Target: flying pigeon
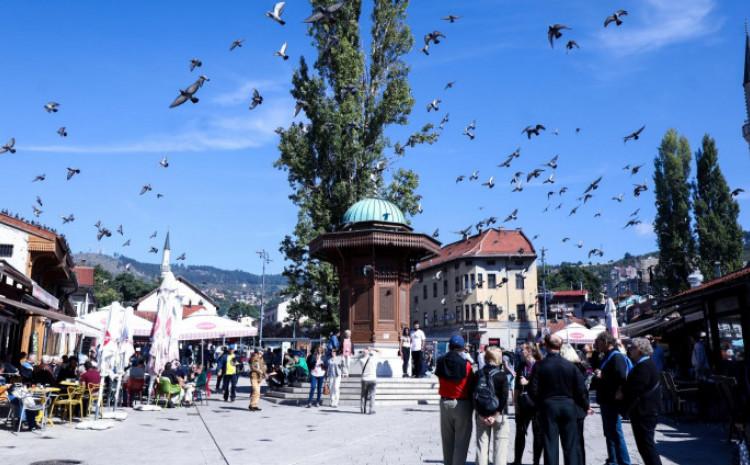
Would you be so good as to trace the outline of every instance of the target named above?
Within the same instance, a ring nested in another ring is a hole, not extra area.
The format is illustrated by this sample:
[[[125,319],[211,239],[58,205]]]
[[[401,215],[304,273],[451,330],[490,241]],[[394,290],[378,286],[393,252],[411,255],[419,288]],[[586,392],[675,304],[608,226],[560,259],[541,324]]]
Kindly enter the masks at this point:
[[[630,172],[631,176],[637,174],[639,171],[644,165],[642,164],[640,165],[634,166],[630,168]]]
[[[521,131],[526,134],[528,139],[531,139],[532,134],[536,136],[540,136],[540,131],[546,130],[545,126],[541,124],[537,124],[534,126],[528,126]]]
[[[526,183],[530,182],[531,179],[537,178],[546,170],[539,168],[537,168],[527,174]]]
[[[484,186],[486,186],[491,189],[494,187],[494,176],[491,176],[487,182],[481,184]]]
[[[564,237],[562,240],[563,243],[565,243],[569,241],[571,239],[568,237]]]
[[[447,113],[442,117],[440,124],[439,125],[439,129],[444,129],[444,128],[448,121],[449,122],[450,115],[451,114]]]
[[[43,181],[46,179],[46,175],[44,174],[39,174],[41,175],[37,175],[32,181],[32,182]]]
[[[155,231],[149,236],[149,240],[150,239],[156,238],[157,235],[157,231]]]
[[[518,210],[519,209],[514,209],[512,213],[511,213],[504,219],[504,223],[517,220]]]
[[[558,163],[559,155],[555,155],[550,161],[546,163],[546,167],[547,166],[553,169],[557,169],[558,165]]]
[[[149,253],[153,253],[154,254],[158,253],[158,248],[151,246],[149,250]]]
[[[593,181],[587,188],[584,192],[584,194],[588,193],[594,190],[598,189],[600,183],[602,179],[602,175],[600,177]]]
[[[644,183],[645,184],[635,184],[634,192],[633,192],[635,197],[639,197],[641,193],[646,191],[648,190],[648,186]]]
[[[43,207],[43,202],[40,196],[36,196],[36,203],[41,207]]]
[[[197,68],[202,66],[202,62],[200,59],[194,58],[190,60],[190,70],[191,72],[195,70]]]
[[[116,230],[116,232],[120,234],[120,235],[124,235],[123,225],[122,227],[121,223]]]
[[[577,245],[576,243],[577,248],[582,248],[584,244],[583,241],[578,241]]]
[[[302,22],[307,23],[314,23],[322,20],[327,21],[332,21],[335,13],[343,7],[345,3],[344,0],[325,7],[317,7],[312,15],[307,18]]]
[[[424,36],[424,41],[425,45],[429,45],[431,42],[436,45],[440,43],[440,40],[445,38],[446,36],[442,33],[436,30],[429,33]]]
[[[131,267],[131,264],[129,263],[128,262],[125,266],[125,270],[128,271],[130,271]]]
[[[629,220],[623,228],[624,229],[629,228],[627,227],[635,226],[641,223],[641,220],[637,219],[633,219]]]
[[[149,184],[145,184],[141,189],[140,194],[138,195],[142,195],[152,190],[152,186]]]
[[[438,228],[434,230],[432,234],[432,237],[436,239],[439,237],[439,228]]]
[[[455,182],[458,183],[464,180],[465,179],[465,175],[461,175],[457,176],[457,177]]]
[[[594,218],[598,218],[602,216],[602,213],[598,211],[594,214]]]
[[[622,202],[624,197],[624,194],[621,193],[616,196],[612,197],[612,200],[619,202]]]
[[[618,10],[611,15],[606,18],[604,24],[605,29],[613,22],[615,22],[616,26],[621,26],[623,22],[620,18],[628,15],[628,11],[620,9],[622,10]]]
[[[429,46],[430,45],[426,44],[422,47],[421,52],[428,56],[430,55],[429,50]]]
[[[571,216],[575,214],[576,214],[577,211],[580,207],[581,206],[577,206],[575,207],[570,211],[569,216]]]
[[[69,180],[74,176],[78,174],[80,174],[81,170],[76,168],[72,168],[68,167],[67,170],[67,179],[65,180]]]
[[[244,39],[235,39],[230,46],[229,51],[232,51],[239,47],[242,47],[242,45],[244,41]]]
[[[176,258],[176,260],[180,261],[184,261],[186,259],[186,255],[187,254],[183,253],[181,255]]]
[[[67,130],[65,126],[62,126],[64,127],[60,127],[57,131],[57,134],[61,137],[67,137],[68,135]]]
[[[100,228],[97,234],[97,240],[99,241],[104,237],[111,237],[112,234],[107,228],[103,227],[101,228]]]
[[[476,170],[472,172],[472,173],[469,177],[469,181],[478,180],[479,178],[478,174],[479,172],[480,171]]]
[[[307,102],[306,102],[302,100],[297,100],[295,104],[294,117],[297,117],[300,112],[303,108],[307,108],[308,106]],[[259,103],[262,103],[262,98],[261,96],[261,102]]]
[[[277,2],[274,6],[273,10],[265,13],[265,16],[275,21],[281,25],[285,25],[286,23],[281,17],[285,6],[285,2]]]
[[[286,53],[287,47],[287,42],[284,42],[278,51],[274,53],[274,57],[275,56],[281,57],[285,61],[289,59],[289,57]]]
[[[558,195],[562,195],[565,194],[568,190],[568,188],[564,186],[559,190]]]
[[[450,23],[455,23],[458,19],[462,18],[459,16],[453,15],[449,15],[444,17],[441,19],[447,21]]]
[[[439,111],[439,106],[442,100],[438,99],[433,99],[427,106],[427,111],[428,113],[432,111]]]
[[[126,247],[131,245],[131,240],[129,239],[125,241],[122,245],[122,247]]]
[[[554,173],[551,173],[548,178],[542,183],[544,184],[548,184],[546,183],[553,184],[555,183],[554,177]]]
[[[34,216],[38,218],[43,212],[43,210],[42,210],[35,205],[32,205],[33,212]]]
[[[16,149],[14,148],[15,144],[15,138],[10,138],[7,143],[0,147],[0,154],[8,152],[12,154],[16,154]]]
[[[253,92],[251,102],[249,106],[249,110],[252,110],[263,103],[263,98],[257,89],[253,89]]]
[[[632,133],[624,137],[624,143],[626,143],[630,140],[639,140],[640,135],[643,131],[645,129],[645,125],[640,128]]]
[[[159,165],[164,168],[168,168],[169,166],[169,162],[167,156],[165,156],[160,160]]]
[[[554,47],[554,42],[556,39],[560,39],[563,35],[561,31],[566,30],[572,30],[571,28],[565,25],[561,24],[553,24],[548,27],[548,39],[551,46]]]
[[[74,221],[75,219],[74,215],[73,214],[69,214],[71,215],[61,217],[63,224],[66,224]]]
[[[551,197],[552,196],[557,192],[553,191],[548,191],[547,194],[547,199],[548,201]]]
[[[164,197],[164,194],[160,193],[157,193],[156,195],[157,199],[160,199]]]
[[[60,104],[55,102],[49,102],[44,105],[44,109],[49,113],[55,113],[59,111],[59,108]]]
[[[734,197],[736,197],[742,193],[746,191],[745,190],[741,188],[736,188],[731,192],[731,196]]]
[[[573,50],[574,48],[579,49],[580,49],[580,47],[578,43],[574,40],[569,40],[566,44],[566,49],[569,51]]]
[[[629,215],[631,217],[635,217],[639,214],[640,210],[640,208],[639,208],[634,211],[634,212]]]
[[[602,257],[604,253],[601,249],[595,248],[593,249],[591,249],[588,253],[588,257],[590,258],[593,256],[597,256]]]
[[[189,100],[192,103],[198,103],[199,99],[195,95],[205,82],[210,80],[206,76],[202,75],[196,81],[187,88],[183,90],[180,90],[180,95],[170,104],[169,108],[174,108],[181,105]]]
[[[445,85],[444,90],[452,89],[454,86],[456,82],[457,81],[450,81]]]

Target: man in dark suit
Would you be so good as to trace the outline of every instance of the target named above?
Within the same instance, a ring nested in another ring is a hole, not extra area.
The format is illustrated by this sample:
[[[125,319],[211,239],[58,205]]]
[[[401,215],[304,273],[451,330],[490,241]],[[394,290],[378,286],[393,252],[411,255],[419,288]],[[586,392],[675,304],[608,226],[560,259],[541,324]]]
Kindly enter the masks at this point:
[[[608,457],[607,465],[631,465],[630,459],[624,435],[622,429],[622,419],[620,413],[622,406],[622,392],[628,373],[628,357],[617,349],[617,340],[609,333],[605,331],[597,336],[594,344],[596,349],[602,356],[599,368],[595,371],[597,383],[596,385],[597,401],[600,406],[600,410]]]
[[[565,465],[583,465],[577,422],[577,406],[590,413],[589,402],[583,376],[576,366],[559,355],[563,342],[559,336],[551,335],[545,341],[548,353],[547,357],[538,363],[532,376],[530,393],[539,411],[541,428],[544,435],[544,465],[559,465],[559,442],[562,442]]]
[[[628,355],[635,365],[628,377],[624,389],[624,399],[625,413],[630,416],[631,425],[638,450],[643,460],[644,465],[661,465],[660,456],[656,450],[654,437],[661,396],[659,378],[659,371],[652,358],[653,349],[649,341],[644,338],[634,338],[628,349]]]

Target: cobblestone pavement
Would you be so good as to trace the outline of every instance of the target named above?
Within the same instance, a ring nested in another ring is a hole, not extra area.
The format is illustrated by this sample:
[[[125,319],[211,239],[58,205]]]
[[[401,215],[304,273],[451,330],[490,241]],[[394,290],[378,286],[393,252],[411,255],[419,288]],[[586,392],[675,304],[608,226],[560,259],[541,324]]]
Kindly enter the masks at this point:
[[[353,408],[332,409],[326,407],[307,409],[262,402],[262,412],[248,412],[248,381],[243,378],[237,402],[227,404],[215,397],[203,407],[170,409],[159,412],[131,412],[127,420],[106,431],[81,431],[66,425],[57,425],[39,433],[0,431],[0,455],[3,463],[21,465],[43,460],[75,460],[92,465],[204,464],[309,465],[339,463],[356,465],[377,464],[442,464],[437,406],[383,407],[374,415],[362,415]],[[731,449],[725,440],[725,431],[721,426],[689,422],[678,425],[661,423],[657,430],[657,442],[664,464],[695,465],[730,463]],[[588,465],[601,465],[606,458],[599,414],[586,420],[586,452]],[[629,423],[624,426],[633,463],[641,463],[634,444]],[[531,464],[530,437],[523,463]],[[513,423],[512,421],[509,460],[513,455]],[[475,451],[472,440],[468,463],[473,463]]]

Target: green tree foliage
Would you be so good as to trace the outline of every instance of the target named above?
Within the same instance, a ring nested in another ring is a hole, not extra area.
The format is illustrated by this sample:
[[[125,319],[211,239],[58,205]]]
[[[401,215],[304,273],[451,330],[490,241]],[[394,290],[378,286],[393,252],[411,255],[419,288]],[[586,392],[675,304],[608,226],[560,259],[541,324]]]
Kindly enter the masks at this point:
[[[689,143],[685,137],[680,137],[674,129],[669,129],[664,137],[654,161],[655,169],[654,178],[657,213],[653,224],[659,250],[659,264],[656,270],[656,280],[659,287],[670,295],[688,288],[687,278],[694,266],[695,246],[690,217],[691,202],[689,177],[690,173],[691,153]]]
[[[723,273],[730,272],[742,267],[743,241],[743,232],[738,222],[739,206],[734,199],[718,164],[718,152],[714,139],[705,134],[702,143],[702,149],[696,153],[697,174],[694,186],[694,204],[695,226],[700,269],[706,280],[716,278],[714,264],[718,262]]]
[[[289,309],[292,320],[303,315],[323,323],[336,324],[338,317],[338,281],[333,267],[310,258],[307,249],[309,242],[320,234],[334,230],[348,207],[365,196],[378,196],[394,201],[407,215],[419,212],[418,177],[413,171],[402,169],[393,172],[392,166],[408,149],[418,144],[436,142],[438,135],[429,123],[410,136],[404,145],[396,144],[396,153],[388,158],[384,152],[392,144],[384,132],[389,126],[405,126],[414,103],[408,81],[409,68],[403,60],[414,42],[406,20],[407,0],[374,0],[370,21],[369,51],[364,49],[360,35],[362,0],[350,0],[335,15],[332,21],[320,21],[310,26],[308,31],[318,56],[312,70],[303,56],[293,76],[291,93],[309,121],[295,123],[286,129],[280,128],[280,156],[274,166],[287,172],[291,190],[290,199],[298,208],[297,223],[292,233],[284,238],[280,248],[289,263],[284,272],[289,284],[285,295],[296,298]],[[333,0],[312,0],[312,7],[330,5]],[[386,185],[385,175],[392,172],[390,185]]]
[[[226,315],[230,318],[235,320],[245,316],[250,316],[254,318],[258,318],[260,313],[258,307],[242,302],[233,302],[227,310]]]
[[[114,277],[100,266],[96,266],[94,272],[94,295],[97,301],[98,307],[104,307],[115,301],[119,301],[124,305],[130,305],[157,287],[157,283],[142,280],[130,273],[122,273]]]
[[[602,290],[602,282],[599,276],[590,269],[576,265],[567,263],[563,263],[557,269],[549,271],[546,282],[546,286],[548,290],[562,290],[579,289],[582,287],[589,292],[590,297],[597,298]],[[538,268],[538,273],[541,273],[541,268]],[[541,275],[538,280],[541,284]]]

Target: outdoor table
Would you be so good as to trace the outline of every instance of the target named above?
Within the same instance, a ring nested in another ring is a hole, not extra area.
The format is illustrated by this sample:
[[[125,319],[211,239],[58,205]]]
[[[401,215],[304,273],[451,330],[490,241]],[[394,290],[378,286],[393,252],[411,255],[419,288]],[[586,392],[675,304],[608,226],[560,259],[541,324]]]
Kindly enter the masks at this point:
[[[80,383],[77,381],[66,381],[68,380],[58,383],[62,386],[80,386]]]

